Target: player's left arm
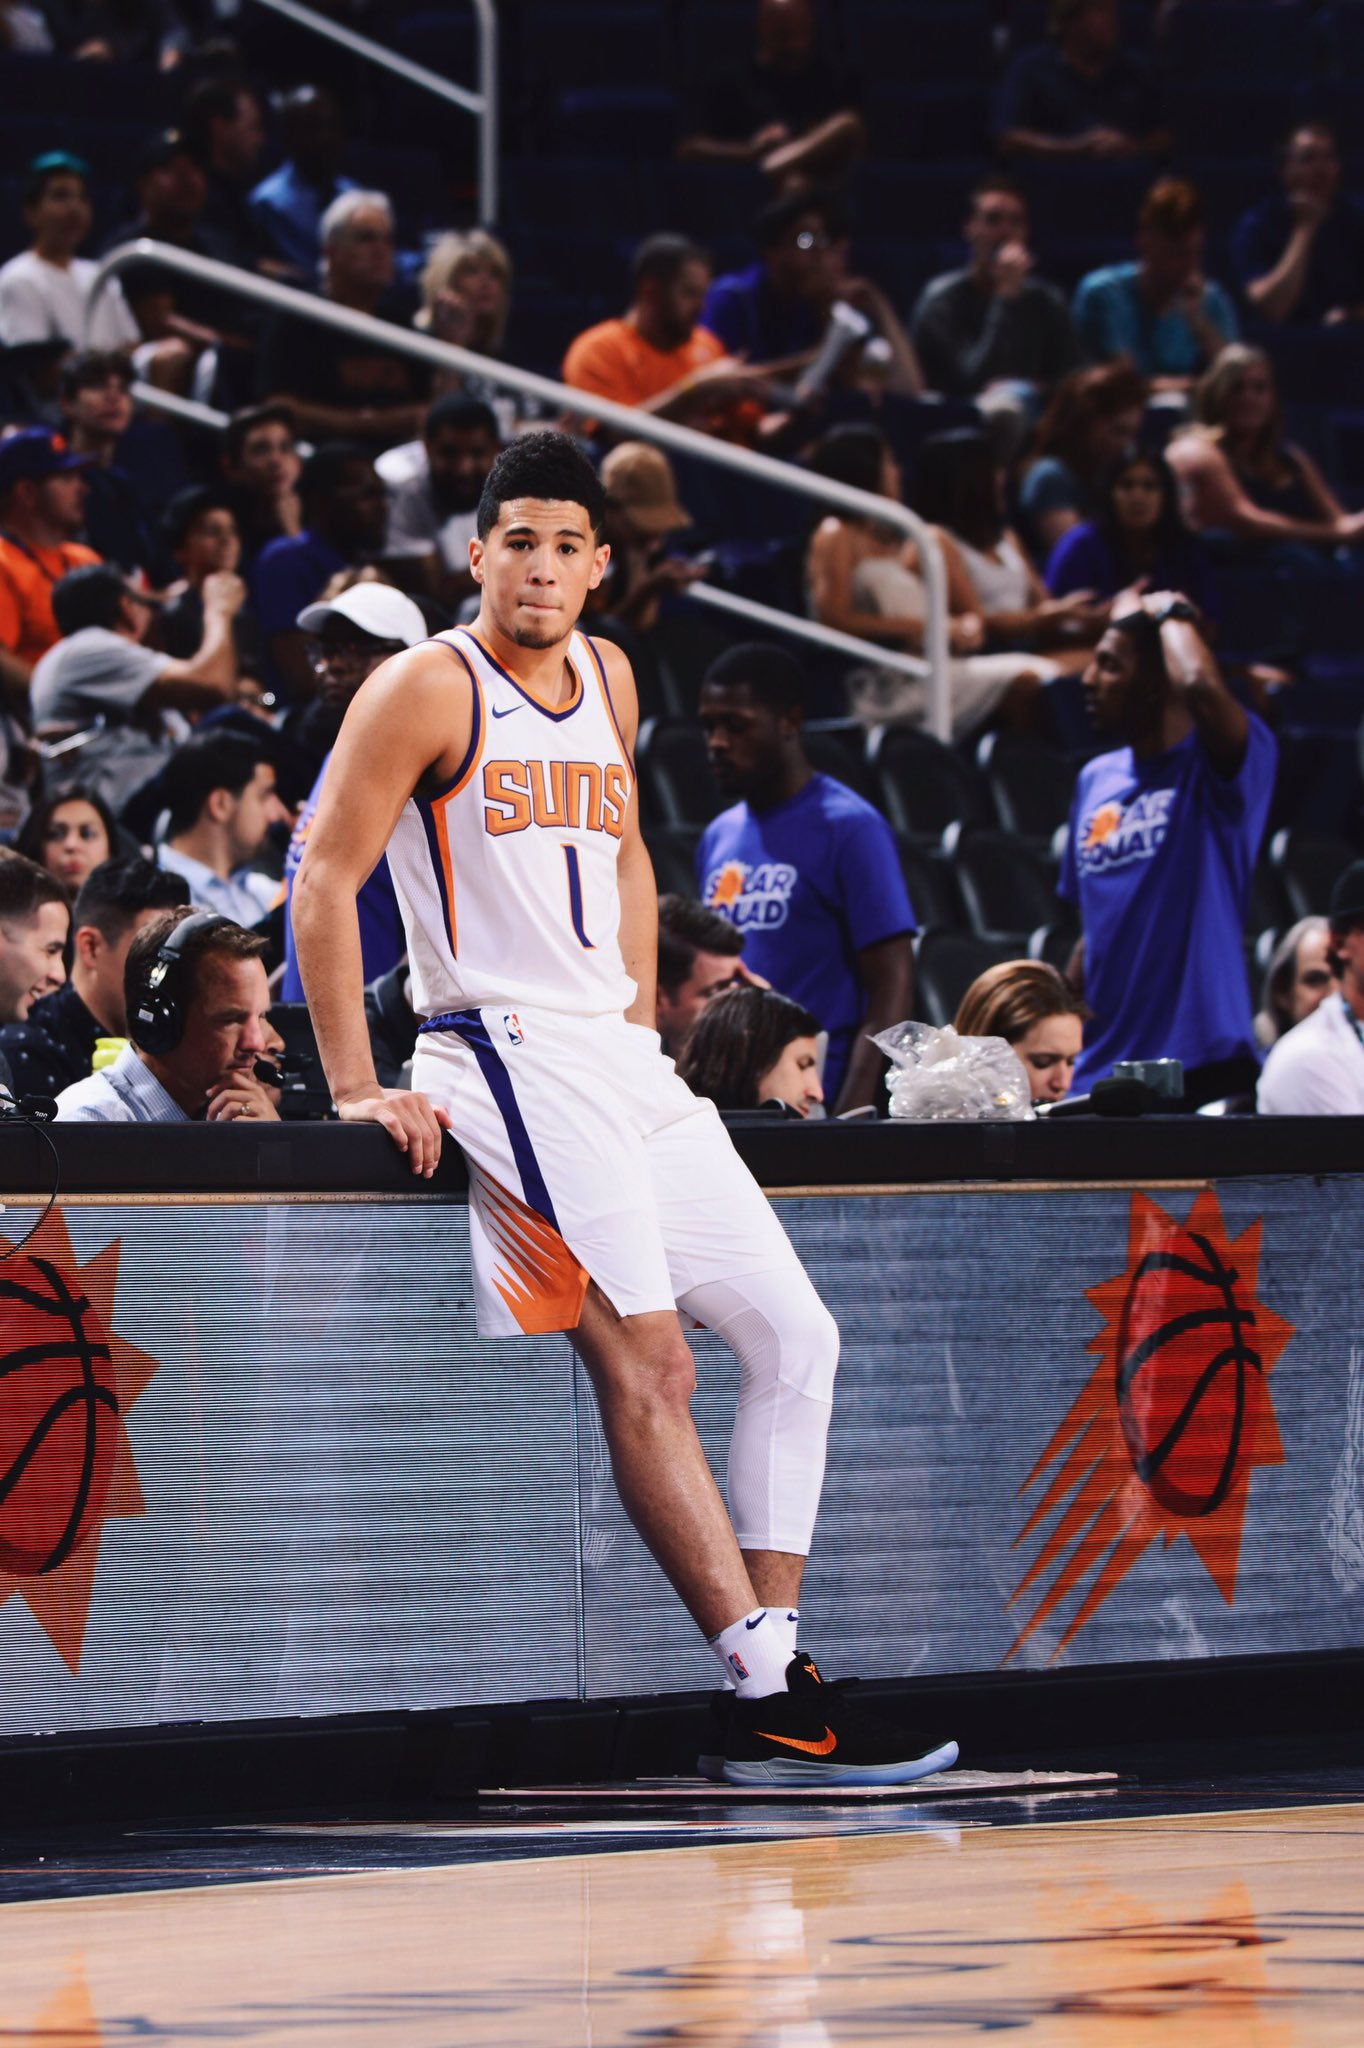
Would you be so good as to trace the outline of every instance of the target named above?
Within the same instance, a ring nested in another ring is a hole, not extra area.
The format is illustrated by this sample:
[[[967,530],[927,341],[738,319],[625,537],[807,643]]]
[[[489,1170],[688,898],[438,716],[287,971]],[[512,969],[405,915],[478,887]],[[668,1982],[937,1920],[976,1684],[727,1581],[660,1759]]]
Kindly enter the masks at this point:
[[[620,945],[626,970],[636,984],[636,997],[625,1014],[628,1021],[656,1029],[658,894],[652,864],[640,830],[637,781],[632,784],[617,866],[620,907]],[[608,640],[593,640],[602,662],[616,721],[633,762],[639,727],[638,698],[631,665],[622,651]]]
[[[1160,637],[1166,668],[1176,700],[1183,703],[1191,714],[1201,744],[1217,774],[1229,780],[1238,774],[1245,760],[1250,738],[1246,712],[1228,690],[1208,644],[1194,622],[1180,618],[1161,618],[1168,606],[1176,600],[1176,593],[1156,592],[1143,597],[1142,604],[1160,623]]]

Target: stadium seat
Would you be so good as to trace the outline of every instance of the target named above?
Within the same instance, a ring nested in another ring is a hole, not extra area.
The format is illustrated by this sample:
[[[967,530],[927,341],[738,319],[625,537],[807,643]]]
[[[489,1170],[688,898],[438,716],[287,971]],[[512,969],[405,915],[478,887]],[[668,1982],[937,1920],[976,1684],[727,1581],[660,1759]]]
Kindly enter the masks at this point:
[[[1038,740],[989,732],[977,744],[976,761],[986,780],[1000,824],[1010,833],[1039,846],[1049,847],[1057,830],[1068,822],[1076,775],[1074,764],[1054,748]]]
[[[520,39],[532,100],[541,105],[566,90],[623,85],[647,85],[669,75],[671,55],[663,7],[655,0],[629,0],[629,4],[575,4],[575,0],[528,0],[522,11]],[[622,184],[629,182],[623,171]]]
[[[1243,80],[1299,80],[1309,76],[1313,54],[1313,24],[1306,0],[1277,0],[1277,5],[1246,5],[1243,0],[1189,0],[1170,12],[1163,51],[1172,70],[1185,77],[1203,80],[1220,76]]]
[[[723,807],[724,803],[710,768],[704,736],[699,725],[689,720],[658,718],[645,721],[638,735],[637,760],[642,795],[652,819],[662,824],[702,826]]]
[[[940,853],[913,844],[897,833],[896,840],[901,866],[919,931],[931,928],[964,929],[967,923],[955,877],[949,864]]]
[[[1297,919],[1280,871],[1266,858],[1262,857],[1255,867],[1246,919],[1246,929],[1277,940],[1278,935]]]
[[[973,83],[990,78],[993,70],[992,25],[989,8],[980,0],[854,0],[848,11],[864,79],[880,75],[899,75],[944,83]]]
[[[671,893],[694,899],[698,894],[695,866],[695,854],[700,834],[697,826],[647,824],[642,829],[642,835],[651,858],[660,895]]]
[[[946,155],[985,154],[990,148],[991,93],[988,83],[958,84],[926,83],[906,85],[892,74],[882,82],[873,81],[864,91],[863,105],[875,153],[889,158],[935,161]]]
[[[873,735],[868,751],[882,810],[896,830],[918,845],[936,846],[948,826],[957,821],[982,826],[995,824],[987,785],[972,762],[923,731],[905,727],[885,727]]]
[[[861,747],[847,745],[841,737],[807,728],[805,732],[805,749],[812,766],[818,771],[838,781],[872,804],[877,803],[878,787]]]
[[[968,986],[990,967],[1017,956],[1018,949],[1009,941],[990,940],[973,933],[933,929],[923,931],[915,946],[916,967],[913,1012],[918,1019],[937,1026],[951,1025]]]
[[[1326,913],[1333,884],[1346,867],[1359,857],[1357,849],[1343,839],[1314,836],[1286,829],[1273,834],[1269,850],[1270,862],[1281,878],[1295,919],[1309,915]]]
[[[982,937],[1009,937],[1022,952],[1030,933],[1056,919],[1058,908],[1053,879],[1042,860],[1020,840],[1001,830],[952,824],[943,835],[943,854],[951,865],[972,930]]]
[[[583,150],[598,150],[608,136],[619,148],[623,157],[670,159],[676,146],[679,109],[677,96],[666,88],[632,85],[576,87],[560,95],[546,123],[553,149],[569,156]]]

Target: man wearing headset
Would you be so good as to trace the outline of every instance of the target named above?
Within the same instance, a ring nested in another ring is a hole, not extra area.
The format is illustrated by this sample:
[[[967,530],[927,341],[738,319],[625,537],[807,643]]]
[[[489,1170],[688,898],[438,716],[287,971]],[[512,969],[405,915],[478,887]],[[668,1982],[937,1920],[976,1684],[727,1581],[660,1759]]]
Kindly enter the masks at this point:
[[[224,917],[180,908],[141,929],[130,947],[124,972],[129,1042],[112,1065],[65,1089],[57,1099],[58,1120],[112,1122],[278,1120],[277,1108],[253,1069],[275,1041],[266,1020],[270,1002],[262,957],[267,942]]]

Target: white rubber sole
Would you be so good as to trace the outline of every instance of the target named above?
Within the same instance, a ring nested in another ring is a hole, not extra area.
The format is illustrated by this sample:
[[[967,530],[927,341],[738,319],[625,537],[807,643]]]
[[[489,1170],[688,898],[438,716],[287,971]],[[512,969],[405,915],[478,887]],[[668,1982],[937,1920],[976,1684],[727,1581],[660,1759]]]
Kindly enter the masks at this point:
[[[757,1761],[723,1761],[723,1780],[736,1786],[893,1785],[911,1783],[951,1767],[958,1761],[959,1747],[954,1740],[918,1758],[879,1765],[848,1765],[780,1758]]]

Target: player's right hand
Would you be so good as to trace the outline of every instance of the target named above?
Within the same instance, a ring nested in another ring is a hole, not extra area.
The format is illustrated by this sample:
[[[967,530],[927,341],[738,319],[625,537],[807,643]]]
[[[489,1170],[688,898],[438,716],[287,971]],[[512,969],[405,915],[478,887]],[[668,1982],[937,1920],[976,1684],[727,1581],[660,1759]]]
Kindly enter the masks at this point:
[[[374,1091],[337,1103],[339,1119],[350,1122],[371,1121],[380,1124],[406,1156],[414,1173],[429,1179],[440,1159],[443,1132],[452,1128],[448,1112],[432,1104],[426,1096],[415,1091],[376,1087]]]

